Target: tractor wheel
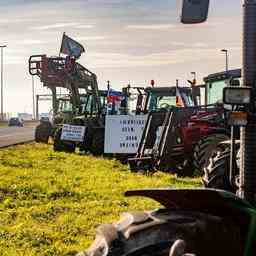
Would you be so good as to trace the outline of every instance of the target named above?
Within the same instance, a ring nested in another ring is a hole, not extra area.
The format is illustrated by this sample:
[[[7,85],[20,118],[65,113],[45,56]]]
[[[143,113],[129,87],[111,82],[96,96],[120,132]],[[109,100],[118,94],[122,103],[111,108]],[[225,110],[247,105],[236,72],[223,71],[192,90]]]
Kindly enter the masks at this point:
[[[61,138],[62,128],[60,128],[56,130],[54,137],[54,142],[53,147],[54,151],[61,152],[74,153],[75,151],[76,146],[75,143],[61,140]]]
[[[104,129],[93,129],[93,134],[91,146],[90,151],[93,155],[97,156],[105,154],[104,153]]]
[[[35,130],[35,141],[39,143],[48,143],[49,138],[52,134],[52,125],[47,123],[42,123],[38,125]]]
[[[209,160],[211,157],[215,157],[216,155],[224,150],[224,146],[219,143],[230,139],[228,135],[222,134],[211,134],[203,138],[198,141],[194,148],[194,165],[197,170],[203,174],[203,170],[210,164]]]
[[[110,224],[99,226],[96,232],[96,239],[87,251],[77,254],[77,256],[146,256],[183,256],[188,255],[199,256],[201,255],[206,256],[223,256],[230,255],[235,256],[242,255],[242,240],[240,236],[240,229],[230,220],[207,214],[189,211],[173,210],[160,210],[152,213],[144,212],[128,213],[124,214],[120,221],[114,224]]]
[[[193,177],[195,173],[195,167],[192,160],[190,159],[186,159],[179,165],[178,165],[174,171],[177,175],[177,176],[182,177]]]
[[[236,187],[231,184],[230,181],[230,150],[226,150],[213,158],[209,159],[210,163],[208,167],[204,169],[205,173],[204,176],[202,180],[205,187],[208,188],[220,189],[232,192],[236,192]],[[239,171],[236,163],[235,166],[235,172],[236,178],[239,173]],[[234,183],[235,185],[235,180]]]

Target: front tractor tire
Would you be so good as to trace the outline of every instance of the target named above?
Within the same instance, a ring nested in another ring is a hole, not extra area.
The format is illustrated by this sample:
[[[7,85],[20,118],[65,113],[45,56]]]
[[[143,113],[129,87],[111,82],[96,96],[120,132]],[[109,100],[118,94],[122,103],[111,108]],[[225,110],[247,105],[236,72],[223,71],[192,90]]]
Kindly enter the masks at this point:
[[[96,239],[87,251],[77,254],[77,256],[172,256],[182,256],[186,255],[201,256],[223,256],[230,255],[235,256],[242,255],[242,241],[239,228],[228,219],[223,219],[219,217],[212,215],[197,212],[177,210],[160,210],[153,212],[144,212],[128,213],[124,214],[120,221],[116,223],[107,225],[103,225],[98,228],[96,232]]]
[[[42,122],[44,123],[40,123],[37,127],[36,125],[35,134],[35,141],[39,143],[48,143],[49,137],[52,136],[53,127],[52,127],[51,123],[46,122]]]
[[[61,152],[74,153],[76,148],[76,146],[74,142],[65,141],[61,140],[61,138],[62,128],[58,128],[55,133],[54,137],[54,141],[53,146],[54,151]]]
[[[218,189],[229,191],[234,193],[235,192],[237,188],[235,184],[239,173],[239,170],[236,162],[234,162],[234,168],[235,168],[234,172],[235,176],[233,181],[232,183],[234,184],[231,184],[230,179],[230,150],[227,150],[210,159],[210,163],[209,166],[203,171],[205,172],[202,180],[205,188],[209,188]]]
[[[193,161],[195,168],[201,173],[199,174],[203,174],[203,170],[210,164],[210,159],[216,156],[221,152],[225,151],[225,146],[220,143],[227,140],[230,140],[229,136],[225,134],[217,133],[215,134],[211,134],[199,140],[196,144],[194,148],[194,161]]]

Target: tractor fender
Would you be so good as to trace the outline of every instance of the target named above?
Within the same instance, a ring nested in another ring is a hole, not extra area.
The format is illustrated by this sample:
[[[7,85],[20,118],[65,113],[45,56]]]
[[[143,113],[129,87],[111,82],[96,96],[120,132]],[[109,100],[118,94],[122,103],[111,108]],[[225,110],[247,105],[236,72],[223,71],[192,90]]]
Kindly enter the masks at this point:
[[[227,145],[231,145],[231,140],[226,140],[219,143],[220,144]],[[236,146],[240,146],[240,140],[235,140],[235,144]]]
[[[209,189],[155,189],[153,190],[134,190],[125,192],[125,196],[140,196],[150,198],[158,202],[162,205],[167,209],[172,209],[190,211],[198,211],[204,213],[211,214],[222,217],[228,217],[232,216],[236,218],[241,219],[243,216],[244,211],[242,209],[248,208],[252,209],[253,208],[247,201],[243,200],[232,193],[225,191],[221,190]]]

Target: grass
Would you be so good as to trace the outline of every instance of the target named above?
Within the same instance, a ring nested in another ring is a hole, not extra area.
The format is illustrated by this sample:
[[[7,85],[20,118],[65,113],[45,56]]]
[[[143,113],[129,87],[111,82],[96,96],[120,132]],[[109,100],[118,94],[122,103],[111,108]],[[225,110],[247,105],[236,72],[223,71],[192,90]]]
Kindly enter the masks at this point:
[[[122,195],[124,191],[130,189],[161,187],[189,187],[200,186],[200,179],[182,179],[160,172],[151,177],[130,173],[127,167],[117,161],[89,156],[71,155],[63,153],[54,153],[49,145],[30,144],[11,148],[0,151],[0,255],[24,255],[28,256],[37,255],[74,255],[88,246],[94,238],[95,227],[102,223],[108,223],[118,219],[121,212],[132,210],[152,209],[160,206],[150,199],[126,198]]]

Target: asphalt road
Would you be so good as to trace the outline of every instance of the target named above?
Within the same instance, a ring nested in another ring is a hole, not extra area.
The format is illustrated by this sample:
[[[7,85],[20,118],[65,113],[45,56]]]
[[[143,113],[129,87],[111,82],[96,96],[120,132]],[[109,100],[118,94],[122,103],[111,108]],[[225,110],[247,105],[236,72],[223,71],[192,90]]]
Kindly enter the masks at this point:
[[[28,142],[34,140],[34,127],[0,127],[0,148],[3,147],[9,146],[25,142]]]

